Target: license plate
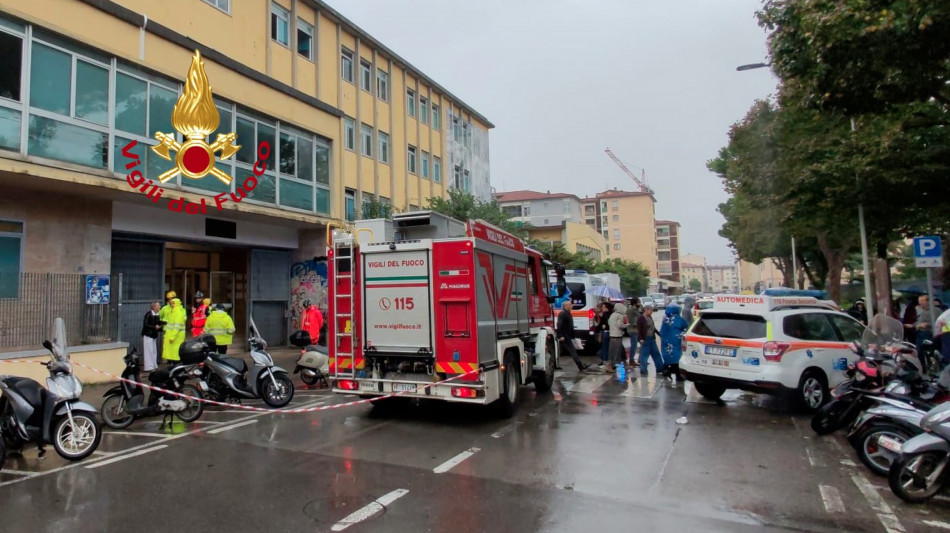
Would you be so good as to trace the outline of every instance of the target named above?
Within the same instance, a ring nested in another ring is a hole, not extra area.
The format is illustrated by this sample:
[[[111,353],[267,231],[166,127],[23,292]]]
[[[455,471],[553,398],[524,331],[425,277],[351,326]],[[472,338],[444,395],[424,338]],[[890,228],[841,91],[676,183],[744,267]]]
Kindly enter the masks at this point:
[[[416,384],[394,383],[393,386],[393,392],[416,392]]]
[[[203,392],[207,392],[209,389],[207,383],[203,380],[199,380],[198,383],[199,389]]]
[[[364,382],[360,382],[360,389],[365,390],[378,390],[377,384],[373,382],[363,381]]]
[[[879,445],[884,448],[890,451],[897,453],[902,453],[902,443],[890,437],[885,436],[881,436],[878,440]]]
[[[722,356],[731,357],[736,357],[737,351],[735,348],[730,348],[718,346],[705,346],[705,354],[710,355]]]

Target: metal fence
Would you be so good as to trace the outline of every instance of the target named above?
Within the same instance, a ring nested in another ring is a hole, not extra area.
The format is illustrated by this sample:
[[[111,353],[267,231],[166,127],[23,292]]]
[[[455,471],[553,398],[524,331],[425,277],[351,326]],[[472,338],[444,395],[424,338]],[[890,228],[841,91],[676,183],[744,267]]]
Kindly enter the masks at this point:
[[[40,349],[43,341],[50,337],[53,319],[59,317],[65,319],[67,340],[70,345],[110,342],[117,339],[117,294],[111,295],[111,304],[100,304],[86,305],[85,300],[85,274],[21,273],[18,277],[15,297],[0,298],[0,351],[11,351],[31,349]]]

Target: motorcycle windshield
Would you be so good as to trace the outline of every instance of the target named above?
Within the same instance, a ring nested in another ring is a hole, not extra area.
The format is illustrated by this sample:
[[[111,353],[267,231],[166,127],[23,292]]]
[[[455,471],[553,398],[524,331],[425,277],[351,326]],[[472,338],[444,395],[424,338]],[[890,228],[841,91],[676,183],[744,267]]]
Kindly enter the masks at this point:
[[[873,317],[864,332],[862,336],[861,342],[865,347],[876,346],[882,347],[891,343],[901,343],[903,340],[903,325],[897,320],[884,314],[878,314]]]
[[[69,356],[67,352],[67,343],[65,322],[61,317],[56,317],[52,327],[52,337],[51,341],[52,347],[52,354],[54,359],[59,362],[69,362]]]

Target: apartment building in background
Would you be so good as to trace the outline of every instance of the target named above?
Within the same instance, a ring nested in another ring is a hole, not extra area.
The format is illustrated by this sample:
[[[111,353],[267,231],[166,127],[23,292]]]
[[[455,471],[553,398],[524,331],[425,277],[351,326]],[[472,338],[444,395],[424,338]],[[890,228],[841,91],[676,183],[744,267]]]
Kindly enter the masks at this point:
[[[682,282],[684,288],[691,289],[690,283],[693,279],[698,280],[701,284],[699,291],[708,291],[709,283],[709,274],[707,268],[707,262],[704,256],[693,254],[685,254],[680,257],[680,266]]]
[[[756,293],[768,288],[784,287],[784,278],[782,273],[771,260],[767,259],[760,263],[756,264],[741,260],[739,264],[741,285],[740,292],[749,294]]]
[[[603,260],[606,256],[606,241],[598,231],[584,222],[582,213],[583,207],[580,199],[572,194],[521,190],[497,193],[495,197],[504,213],[512,220],[528,227],[528,234],[531,239],[550,244],[560,244],[573,253],[585,252],[594,260]]]
[[[164,300],[165,290],[175,290],[188,307],[198,291],[227,306],[242,337],[252,317],[268,343],[282,345],[305,300],[323,306],[326,296],[325,239],[327,224],[356,219],[361,203],[373,198],[402,209],[424,208],[429,197],[444,197],[453,186],[489,200],[489,120],[338,11],[318,0],[92,0],[0,1],[0,187],[0,351],[35,345],[47,334],[45,313],[40,329],[26,307],[52,293],[68,324],[70,344],[116,341],[140,342],[141,318],[152,301]],[[169,134],[176,144],[186,140],[172,125],[172,114],[196,50],[200,52],[220,121],[215,134],[237,133],[238,153],[212,165],[235,179],[230,184],[210,176],[192,180],[179,175],[165,182],[160,203],[127,184],[128,162],[137,158],[142,176],[153,181],[176,164],[153,153],[156,131]],[[85,276],[96,274],[100,283],[111,276],[111,308],[92,308],[83,297]],[[214,195],[237,193],[253,170],[264,141],[271,149],[261,156],[265,169],[245,198],[216,207]],[[170,200],[195,206],[196,212],[169,210]],[[135,140],[129,156],[121,150]]]
[[[707,267],[709,278],[709,291],[714,292],[739,293],[739,288],[738,269],[736,264],[730,265],[711,265]]]
[[[681,283],[685,288],[686,284],[682,279],[679,253],[680,231],[681,226],[678,222],[666,220],[659,220],[655,222],[656,228],[656,251],[659,277],[677,283]]]
[[[655,198],[652,193],[626,191],[614,189],[604,191],[592,197],[582,198],[583,218],[585,223],[600,232],[607,244],[606,257],[637,261],[649,270],[652,276],[656,276],[658,271],[657,260],[655,217]]]

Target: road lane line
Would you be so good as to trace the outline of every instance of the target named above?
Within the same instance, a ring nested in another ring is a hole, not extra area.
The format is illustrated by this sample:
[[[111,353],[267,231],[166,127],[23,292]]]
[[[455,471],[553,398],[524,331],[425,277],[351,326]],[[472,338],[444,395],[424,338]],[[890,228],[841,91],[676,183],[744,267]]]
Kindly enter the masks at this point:
[[[92,455],[105,457],[109,457],[115,455],[116,455],[121,452],[106,452],[97,450],[93,452],[92,451]]]
[[[825,463],[815,458],[812,452],[808,446],[804,447],[807,458],[809,462],[812,467],[823,467]]]
[[[60,467],[38,473],[37,477],[42,477],[78,467],[85,466],[85,462],[75,462]],[[202,428],[166,437],[165,442],[182,438],[196,434],[205,431]],[[126,453],[146,448],[155,444],[155,441],[131,447],[120,452],[108,452],[114,455]],[[17,479],[0,482],[0,487],[19,483],[32,478],[22,477]],[[261,417],[270,414],[267,412],[258,412],[237,420],[240,421]],[[301,407],[310,407],[311,405],[307,404]],[[87,461],[96,461],[96,459],[90,459]]]
[[[336,532],[344,530],[351,526],[371,518],[384,511],[386,507],[405,495],[409,492],[407,489],[397,489],[383,496],[352,513],[341,520],[332,526],[331,530]]]
[[[32,477],[40,474],[36,472],[32,472],[16,470],[4,468],[0,473],[5,474],[9,474],[21,476]]]
[[[153,447],[144,449],[131,453],[108,459],[92,464],[85,466],[86,469],[94,469],[121,461],[130,458],[142,455],[163,449],[169,446],[165,444],[155,446]]]
[[[156,438],[166,438],[170,435],[159,433],[142,432],[130,431],[103,431],[104,436],[105,435],[134,436]]]
[[[841,496],[838,490],[834,487],[826,485],[819,485],[821,495],[825,508],[828,513],[844,513],[846,510]]]
[[[472,456],[480,450],[479,448],[470,448],[470,449],[459,454],[433,469],[433,472],[437,474],[445,473]]]
[[[922,523],[932,527],[935,527],[950,530],[950,523],[930,520],[923,520]]]
[[[855,462],[845,459],[847,460],[841,460],[840,463],[841,464],[845,466],[853,467],[857,467],[857,465]]]
[[[887,532],[888,533],[903,533],[905,530],[888,504],[883,499],[874,487],[863,474],[851,475],[853,481],[873,509],[878,511],[877,516]]]
[[[588,376],[577,382],[570,388],[570,393],[593,393],[598,388],[611,379],[614,375],[610,374],[604,374],[602,375],[594,375]]]
[[[213,429],[206,432],[209,434],[216,434],[232,430],[241,427],[257,423],[259,421],[257,419],[253,419],[223,427]]]

